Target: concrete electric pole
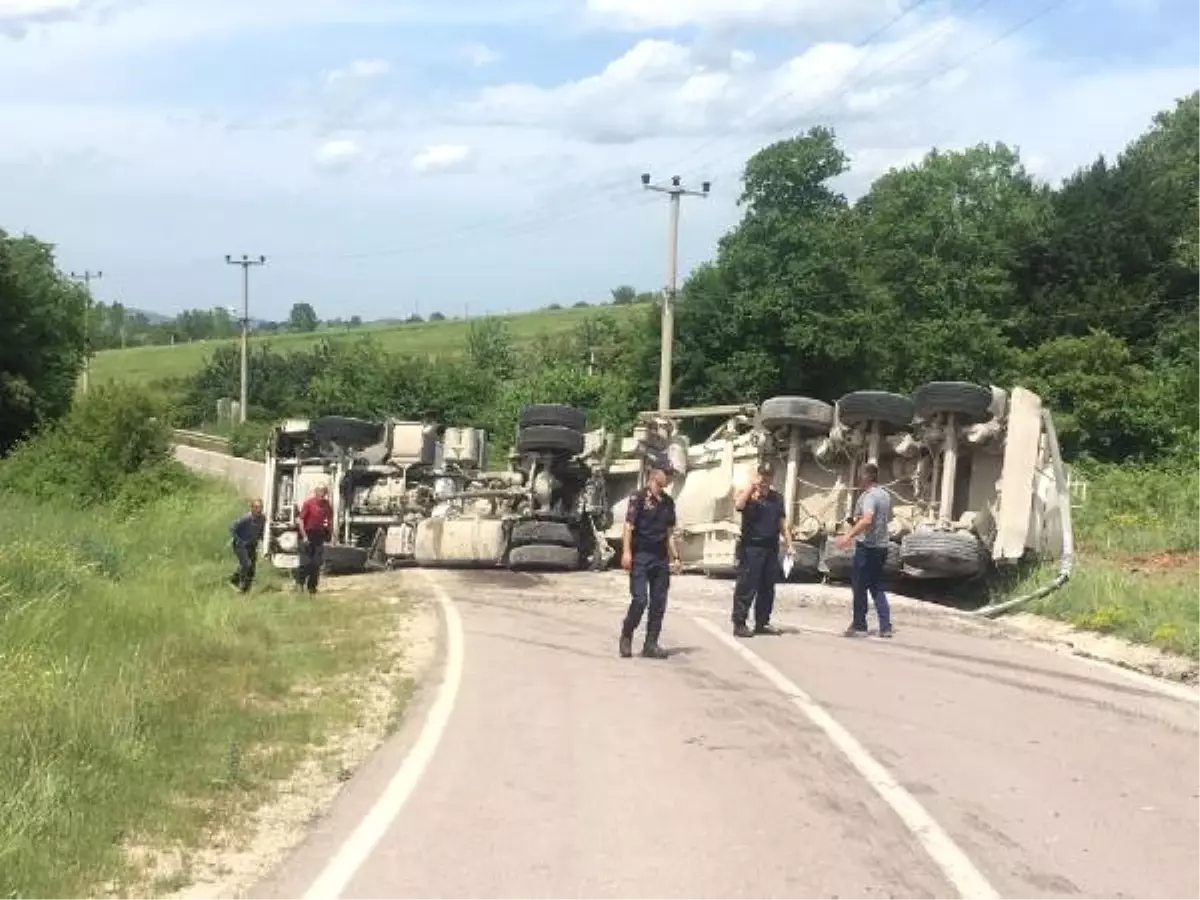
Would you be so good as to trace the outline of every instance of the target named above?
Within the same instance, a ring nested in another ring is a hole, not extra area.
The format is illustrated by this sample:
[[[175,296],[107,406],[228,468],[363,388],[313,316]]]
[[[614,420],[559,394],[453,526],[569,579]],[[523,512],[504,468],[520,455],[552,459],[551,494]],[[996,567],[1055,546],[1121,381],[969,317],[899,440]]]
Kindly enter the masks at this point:
[[[669,196],[670,210],[668,245],[668,284],[662,307],[662,322],[659,397],[658,402],[659,412],[670,410],[674,321],[674,310],[677,292],[678,242],[680,200],[681,196],[708,197],[712,183],[703,181],[701,191],[688,190],[681,186],[679,176],[673,176],[669,185],[651,184],[651,174],[646,173],[640,176],[644,189],[664,193]]]
[[[241,324],[241,364],[239,422],[244,423],[246,419],[248,400],[248,350],[249,318],[249,270],[251,266],[264,265],[267,257],[261,255],[256,259],[252,259],[244,254],[239,260],[227,255],[225,257],[226,264],[237,265],[243,267],[243,296]]]
[[[85,270],[82,274],[70,273],[71,278],[84,283],[85,287],[84,336],[85,347],[84,352],[84,362],[82,376],[82,389],[85,394],[89,389],[90,367],[90,361],[92,353],[91,338],[91,314],[92,298],[90,284],[93,279],[100,279],[104,274],[100,271]]]

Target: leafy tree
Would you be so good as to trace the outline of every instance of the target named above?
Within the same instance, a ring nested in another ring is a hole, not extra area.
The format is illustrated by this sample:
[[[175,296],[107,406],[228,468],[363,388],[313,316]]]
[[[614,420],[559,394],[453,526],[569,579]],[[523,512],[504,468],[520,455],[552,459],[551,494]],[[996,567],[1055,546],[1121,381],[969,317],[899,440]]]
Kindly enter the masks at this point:
[[[629,305],[636,301],[638,294],[635,288],[629,285],[622,285],[615,288],[610,291],[613,305]]]
[[[491,317],[484,317],[470,321],[468,326],[467,343],[467,354],[472,368],[497,379],[505,378],[513,371],[515,360],[515,354],[512,340],[506,321]]]
[[[439,311],[433,311],[429,317],[429,321],[434,322],[440,322],[446,320],[446,316]]]
[[[28,236],[13,238],[0,230],[0,319],[4,324],[5,339],[0,344],[0,455],[6,453],[17,441],[66,413],[85,357],[85,290],[65,277],[55,266],[52,246]]]
[[[1155,373],[1135,362],[1126,342],[1100,330],[1080,337],[1066,336],[1056,337],[1022,354],[1019,364],[1021,379],[1054,410],[1056,426],[1064,453],[1072,457],[1081,455],[1104,459],[1126,460],[1159,454],[1170,447],[1175,436],[1163,426],[1166,400]]]
[[[316,331],[320,321],[312,305],[308,303],[302,302],[293,304],[289,314],[288,325],[291,331],[306,333]]]

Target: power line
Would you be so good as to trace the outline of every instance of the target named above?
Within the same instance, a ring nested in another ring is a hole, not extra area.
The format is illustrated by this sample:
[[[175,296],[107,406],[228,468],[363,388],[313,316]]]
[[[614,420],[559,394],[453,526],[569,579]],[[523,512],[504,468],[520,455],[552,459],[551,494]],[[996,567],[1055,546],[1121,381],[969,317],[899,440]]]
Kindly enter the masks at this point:
[[[243,305],[241,321],[240,395],[239,422],[246,423],[248,400],[248,359],[249,311],[249,267],[266,265],[266,257],[261,255],[255,260],[244,254],[239,260],[229,255],[225,256],[226,265],[239,265],[243,271]]]

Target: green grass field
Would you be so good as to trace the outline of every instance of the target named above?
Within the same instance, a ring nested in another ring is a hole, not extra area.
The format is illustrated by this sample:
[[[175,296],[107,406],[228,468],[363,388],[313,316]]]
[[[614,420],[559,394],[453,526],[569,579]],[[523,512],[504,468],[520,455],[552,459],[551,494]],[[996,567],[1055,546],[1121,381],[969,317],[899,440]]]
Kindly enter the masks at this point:
[[[375,327],[368,326],[351,330],[326,330],[304,334],[281,334],[251,338],[282,351],[302,349],[324,338],[339,340],[371,335],[389,352],[422,356],[437,356],[460,353],[465,347],[469,322],[462,319]],[[231,341],[214,341],[102,351],[95,356],[92,368],[93,383],[120,381],[149,385],[162,379],[185,377],[199,370],[214,347],[235,342]],[[507,322],[513,338],[517,343],[526,343],[543,336],[552,337],[569,334],[584,318],[603,310],[626,316],[639,306],[606,306],[557,310],[543,310],[494,317]]]
[[[394,666],[394,654],[383,643],[395,627],[398,608],[367,594],[312,598],[282,592],[275,572],[261,572],[261,583],[247,597],[234,592],[226,580],[234,565],[225,534],[241,503],[231,490],[212,484],[162,499],[124,522],[105,506],[83,512],[1,494],[7,513],[22,526],[0,535],[0,896],[95,896],[109,885],[117,896],[157,896],[180,885],[146,884],[130,853],[199,845],[211,829],[233,825],[333,731],[352,724],[357,707],[357,676]]]
[[[1106,468],[1092,479],[1087,500],[1075,513],[1078,559],[1072,579],[1059,591],[1029,605],[1028,611],[1070,622],[1080,628],[1112,634],[1195,659],[1200,655],[1200,594],[1197,590],[1198,550],[1200,543],[1200,518],[1197,511],[1200,480],[1195,470],[1171,472],[1133,466]],[[1053,574],[1051,566],[1035,574],[1025,587],[1044,582]]]

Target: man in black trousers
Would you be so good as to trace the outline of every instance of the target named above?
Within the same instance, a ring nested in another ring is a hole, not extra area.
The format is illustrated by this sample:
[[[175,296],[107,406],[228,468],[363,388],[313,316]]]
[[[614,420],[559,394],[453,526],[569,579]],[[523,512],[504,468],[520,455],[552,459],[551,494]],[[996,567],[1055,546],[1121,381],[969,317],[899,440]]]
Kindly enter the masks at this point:
[[[787,513],[782,495],[772,486],[773,466],[765,461],[758,465],[755,479],[735,498],[735,507],[741,514],[741,532],[738,557],[739,569],[734,595],[732,618],[735,636],[744,638],[756,635],[780,635],[781,631],[769,624],[774,604],[781,540],[790,553],[791,539],[787,527]],[[752,599],[755,613],[755,626],[753,632],[746,626]]]
[[[671,572],[680,570],[680,555],[675,536],[676,516],[673,498],[664,491],[675,470],[665,455],[651,460],[651,468],[646,486],[634,492],[629,499],[623,535],[621,565],[630,575],[631,601],[623,623],[619,643],[620,657],[631,657],[633,636],[645,613],[647,620],[646,635],[642,656],[654,659],[665,659],[669,655],[658,643],[666,608]]]
[[[248,592],[255,578],[257,552],[264,533],[265,521],[262,501],[256,498],[249,504],[249,511],[237,519],[231,527],[232,546],[238,563],[238,570],[231,576],[230,581],[236,589],[243,593]]]

